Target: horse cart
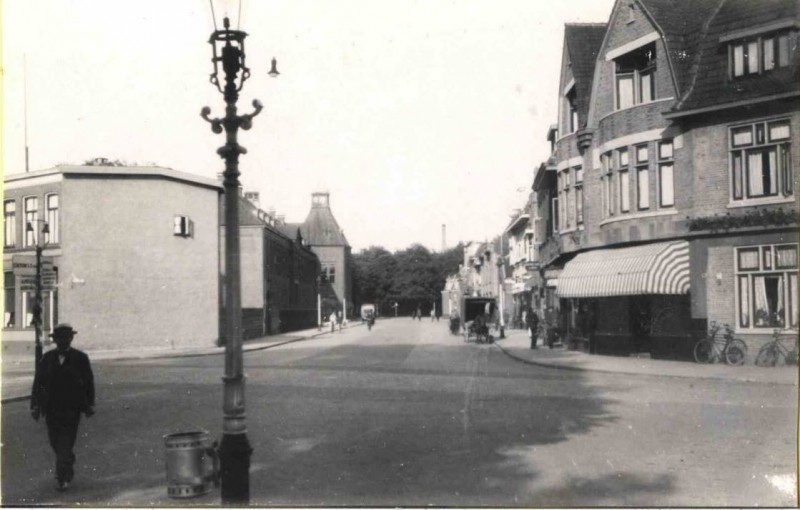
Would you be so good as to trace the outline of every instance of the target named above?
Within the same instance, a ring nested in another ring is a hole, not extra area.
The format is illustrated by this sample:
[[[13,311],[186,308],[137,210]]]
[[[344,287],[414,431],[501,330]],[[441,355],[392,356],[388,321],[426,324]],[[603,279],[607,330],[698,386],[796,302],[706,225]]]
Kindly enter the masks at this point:
[[[490,326],[497,311],[496,298],[478,297],[462,297],[460,304],[460,313],[461,327],[465,342],[488,343],[493,343],[493,338],[490,332]]]

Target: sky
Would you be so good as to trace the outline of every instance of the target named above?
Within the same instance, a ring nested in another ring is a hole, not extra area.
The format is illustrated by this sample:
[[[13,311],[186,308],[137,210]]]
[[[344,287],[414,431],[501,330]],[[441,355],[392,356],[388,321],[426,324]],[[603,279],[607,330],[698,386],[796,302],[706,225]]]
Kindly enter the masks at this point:
[[[524,206],[536,167],[550,155],[546,132],[556,118],[564,23],[607,22],[614,0],[528,0],[522,1],[416,0],[214,0],[217,26],[226,12],[233,26],[247,32],[246,53],[251,75],[240,94],[239,113],[250,113],[255,98],[266,106],[249,131],[240,131],[239,141],[249,152],[240,158],[241,182],[245,191],[259,191],[261,207],[285,215],[288,222],[302,222],[309,212],[312,191],[329,191],[332,211],[355,253],[372,245],[398,251],[418,242],[435,251],[442,248],[442,224],[446,225],[446,245],[490,239],[503,232],[514,209]],[[209,0],[2,0],[3,131],[3,171],[7,174],[25,172],[26,117],[30,171],[45,169],[63,163],[78,164],[96,157],[157,165],[214,179],[224,167],[215,150],[224,143],[224,135],[215,135],[198,113],[208,105],[216,118],[225,114],[222,96],[208,80],[213,69],[208,39],[215,26]],[[268,77],[272,57],[278,60],[279,78]]]

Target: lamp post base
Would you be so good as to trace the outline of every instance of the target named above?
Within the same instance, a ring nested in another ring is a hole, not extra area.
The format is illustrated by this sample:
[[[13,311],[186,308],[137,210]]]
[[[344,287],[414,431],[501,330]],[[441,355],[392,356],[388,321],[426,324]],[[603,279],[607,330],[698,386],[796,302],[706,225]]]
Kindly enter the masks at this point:
[[[253,450],[245,433],[240,434],[224,434],[219,448],[221,491],[221,500],[222,504],[243,505],[249,504],[250,497],[249,488],[249,480],[250,458]]]

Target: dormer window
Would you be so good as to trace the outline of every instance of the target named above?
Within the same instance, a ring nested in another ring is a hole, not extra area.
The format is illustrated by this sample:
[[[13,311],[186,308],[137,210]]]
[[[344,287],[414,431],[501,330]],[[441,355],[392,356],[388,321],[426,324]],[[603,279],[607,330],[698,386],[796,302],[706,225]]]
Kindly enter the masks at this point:
[[[735,78],[769,72],[777,68],[788,67],[794,58],[794,48],[790,40],[797,37],[787,31],[765,35],[749,39],[742,39],[730,42],[729,49],[729,55],[730,77]]]
[[[614,59],[616,75],[616,103],[617,109],[624,109],[639,104],[650,102],[656,98],[655,83],[656,59],[656,49],[654,43],[650,43]]]

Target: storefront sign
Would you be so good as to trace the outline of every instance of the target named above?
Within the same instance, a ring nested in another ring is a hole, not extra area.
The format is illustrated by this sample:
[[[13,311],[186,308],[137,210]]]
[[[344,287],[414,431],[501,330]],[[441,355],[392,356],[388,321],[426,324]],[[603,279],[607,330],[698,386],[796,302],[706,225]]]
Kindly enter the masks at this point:
[[[36,275],[36,255],[29,255],[17,254],[12,256],[12,260],[13,272],[15,276]],[[42,257],[41,261],[42,273],[49,272],[53,273],[53,261],[52,257]]]

